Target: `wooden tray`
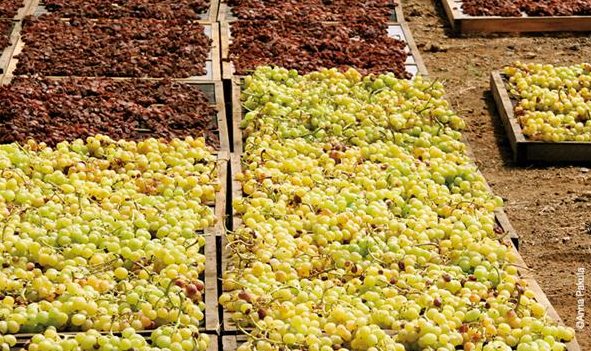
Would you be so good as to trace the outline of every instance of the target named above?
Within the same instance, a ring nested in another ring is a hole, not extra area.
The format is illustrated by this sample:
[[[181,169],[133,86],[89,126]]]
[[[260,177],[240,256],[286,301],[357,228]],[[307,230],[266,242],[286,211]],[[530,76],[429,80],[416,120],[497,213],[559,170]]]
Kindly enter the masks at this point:
[[[220,4],[219,5],[219,0],[210,0],[210,5],[208,9],[205,13],[199,15],[199,21],[215,22],[218,16],[218,12]],[[43,0],[31,0],[37,3],[34,6],[34,10],[33,15],[37,16],[48,13],[45,7]]]
[[[424,76],[428,76],[428,72],[408,26],[406,23],[400,23],[396,24],[390,24],[388,28],[388,36],[405,41],[407,45],[406,51],[410,54],[405,64],[407,71],[414,76],[420,74]],[[235,75],[234,65],[229,58],[229,50],[232,38],[230,28],[231,22],[220,22],[221,53],[222,65],[222,78],[225,80],[230,80],[234,77],[240,77],[239,75]]]
[[[575,163],[591,162],[591,142],[585,142],[567,141],[554,143],[550,142],[529,140],[523,133],[520,124],[514,114],[514,103],[511,99],[505,85],[505,80],[499,71],[494,71],[491,75],[491,90],[501,119],[505,128],[514,156],[514,161],[518,163],[558,163],[562,162]]]
[[[219,48],[220,38],[219,27],[217,23],[201,22],[200,23],[205,27],[204,31],[207,36],[212,39],[211,50],[208,58],[205,64],[206,71],[205,75],[189,77],[190,78],[177,78],[172,80],[183,82],[214,81],[218,81],[221,79],[220,46]],[[18,56],[22,51],[25,45],[24,41],[22,40],[19,27],[19,31],[15,34],[13,39],[15,43],[13,47],[4,77],[0,84],[4,84],[5,79],[11,80],[18,63]],[[134,77],[118,77],[116,78],[131,79]]]
[[[239,19],[233,15],[232,11],[232,7],[228,5],[225,1],[221,1],[219,5],[219,10],[217,20],[219,22],[234,21]],[[388,21],[390,23],[400,23],[405,22],[403,12],[402,6],[399,2],[393,10],[392,14]]]
[[[518,32],[546,32],[569,31],[591,31],[591,16],[542,16],[536,17],[524,15],[520,17],[482,16],[471,16],[464,13],[462,9],[462,0],[441,0],[447,16],[453,28],[461,34],[470,33]]]

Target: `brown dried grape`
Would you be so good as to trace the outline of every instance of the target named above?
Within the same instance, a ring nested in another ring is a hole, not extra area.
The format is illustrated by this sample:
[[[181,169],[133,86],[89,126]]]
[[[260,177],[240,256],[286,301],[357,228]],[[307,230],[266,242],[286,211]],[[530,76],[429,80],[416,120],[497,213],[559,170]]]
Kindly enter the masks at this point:
[[[18,13],[18,10],[22,7],[24,7],[24,0],[0,0],[0,18],[7,19],[11,19],[15,17]]]
[[[353,66],[363,74],[393,72],[400,78],[409,78],[410,76],[405,67],[405,62],[408,56],[405,49],[407,43],[387,36],[387,24],[373,21],[346,22],[337,24],[314,22],[305,23],[293,22],[251,21],[235,21],[231,25],[232,39],[230,50],[230,57],[233,62],[237,74],[248,74],[258,66],[271,65],[294,69],[303,74],[323,68],[337,68],[343,70]]]
[[[394,6],[390,7],[383,6],[377,7],[366,6],[362,4],[357,6],[351,6],[328,4],[308,4],[300,2],[296,2],[284,1],[271,4],[261,0],[244,0],[232,8],[232,12],[238,19],[247,20],[286,20],[290,21],[297,19],[303,22],[314,21],[337,21],[352,20],[356,21],[363,20],[369,20],[385,22],[391,17],[394,11]]]
[[[22,36],[25,46],[18,58],[18,63],[15,74],[24,75],[103,77],[122,77],[187,78],[193,76],[200,76],[206,73],[205,64],[211,49],[211,39],[205,35],[203,24],[178,20],[172,21],[165,21],[149,19],[97,19],[75,18],[64,20],[55,15],[45,15],[38,18],[29,18],[25,20]]]
[[[168,20],[172,19],[195,20],[201,19],[199,14],[206,13],[211,3],[206,0],[111,0],[107,1],[103,0],[45,0],[44,5],[49,12],[55,13],[62,17],[112,18],[111,19],[127,17]]]
[[[373,7],[383,7],[394,8],[397,3],[393,0],[257,0],[260,2],[270,7],[277,6],[285,3],[311,5],[330,5],[343,6],[351,8],[358,7],[364,7],[368,8]],[[243,4],[251,2],[253,0],[228,0],[227,2],[229,6],[239,6]]]
[[[219,149],[216,110],[209,101],[207,96],[199,87],[165,80],[156,81],[73,78],[57,80],[30,78],[15,78],[10,85],[0,87],[0,143],[18,142],[22,143],[29,139],[41,141],[53,146],[61,141],[87,137],[97,134],[104,134],[116,140],[121,139],[141,140],[152,137],[170,139],[177,137],[195,136],[205,136],[209,145]]]
[[[580,16],[591,15],[591,0],[463,0],[462,10],[467,14],[474,16],[490,16],[521,17],[524,13],[530,16],[571,16],[578,15]]]
[[[12,20],[0,20],[0,54],[1,56],[3,50],[10,45],[10,37],[11,31],[13,27],[13,24]]]

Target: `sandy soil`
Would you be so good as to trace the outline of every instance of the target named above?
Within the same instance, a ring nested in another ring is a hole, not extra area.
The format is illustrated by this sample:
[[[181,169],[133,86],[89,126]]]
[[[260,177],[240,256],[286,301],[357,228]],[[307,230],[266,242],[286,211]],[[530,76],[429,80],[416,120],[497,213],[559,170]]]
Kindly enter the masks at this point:
[[[564,65],[583,62],[591,57],[591,36],[587,34],[512,35],[460,38],[454,35],[440,5],[431,0],[405,0],[403,4],[404,13],[431,76],[445,81],[451,101],[456,110],[468,123],[467,137],[473,149],[479,166],[495,192],[506,200],[506,212],[521,238],[520,251],[535,277],[566,324],[574,328],[577,313],[576,282],[575,272],[582,267],[586,269],[585,318],[588,325],[576,333],[582,350],[591,350],[591,169],[591,165],[544,167],[518,167],[512,161],[511,150],[489,88],[489,78],[490,72],[514,61],[560,64]]]

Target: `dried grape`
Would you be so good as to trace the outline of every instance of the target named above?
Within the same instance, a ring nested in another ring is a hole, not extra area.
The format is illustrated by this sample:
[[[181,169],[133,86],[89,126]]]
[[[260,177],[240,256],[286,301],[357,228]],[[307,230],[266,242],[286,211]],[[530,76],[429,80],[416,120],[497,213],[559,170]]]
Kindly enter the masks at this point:
[[[0,18],[9,19],[10,19],[14,18],[17,14],[19,9],[24,6],[24,0],[4,0],[0,1]]]
[[[387,24],[373,21],[354,21],[343,23],[332,23],[285,21],[280,22],[270,21],[235,21],[231,25],[232,42],[230,46],[230,55],[237,74],[246,74],[263,65],[274,65],[296,70],[301,73],[307,73],[324,68],[338,68],[342,70],[353,67],[364,73],[377,73],[392,72],[402,78],[410,78],[404,64],[408,55],[405,49],[407,43],[387,36]]]
[[[72,140],[86,137],[101,133],[116,139],[126,139],[139,140],[151,137],[168,139],[189,136],[205,136],[209,145],[219,148],[219,140],[217,134],[216,111],[202,90],[192,85],[174,83],[170,81],[116,81],[109,79],[71,79],[57,80],[26,78],[16,78],[9,86],[0,86],[0,142],[5,143],[16,141],[22,143],[29,139],[42,140],[52,147],[63,140]]]
[[[204,0],[132,0],[128,1],[124,0],[45,0],[44,4],[48,11],[57,14],[62,17],[114,18],[135,17],[133,18],[170,19],[196,20],[201,19],[199,15],[206,12],[211,2]]]
[[[13,22],[10,20],[0,20],[0,54],[1,56],[3,50],[8,46],[10,45],[10,33],[13,26]]]
[[[232,8],[232,12],[238,19],[245,20],[276,20],[289,21],[296,18],[304,22],[331,21],[349,21],[370,20],[378,22],[387,22],[395,10],[390,7],[348,6],[329,4],[311,4],[296,2],[295,3],[286,1],[275,4],[270,4],[260,0],[249,0],[247,1],[242,1],[237,5]]]
[[[211,39],[205,35],[203,24],[183,21],[166,21],[128,18],[116,20],[76,18],[64,20],[55,15],[45,16],[35,19],[28,19],[24,25],[22,36],[25,45],[22,53],[18,56],[17,75],[72,76],[95,77],[155,77],[187,78],[193,76],[200,76],[206,73],[205,64],[211,49]]]
[[[465,13],[472,16],[490,16],[519,17],[525,14],[532,16],[560,16],[591,15],[591,0],[463,0],[462,8]]]

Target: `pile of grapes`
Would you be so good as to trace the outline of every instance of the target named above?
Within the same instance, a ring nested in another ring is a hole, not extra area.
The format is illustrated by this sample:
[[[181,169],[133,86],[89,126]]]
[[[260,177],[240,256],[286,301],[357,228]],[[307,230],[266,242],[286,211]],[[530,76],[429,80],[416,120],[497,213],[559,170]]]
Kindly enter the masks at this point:
[[[242,172],[235,176],[242,186],[243,196],[232,203],[243,224],[227,234],[230,262],[223,278],[224,291],[219,301],[248,339],[238,350],[370,350],[465,350],[502,351],[565,350],[564,342],[572,339],[575,331],[554,324],[518,272],[513,251],[501,241],[502,231],[496,225],[494,212],[503,202],[492,194],[467,154],[460,131],[465,125],[443,98],[443,84],[418,78],[412,81],[400,80],[390,74],[363,78],[357,71],[326,70],[302,76],[293,70],[262,68],[245,80],[243,107],[248,110],[242,122],[245,138]]]
[[[304,2],[297,2],[283,1],[270,3],[259,0],[244,0],[232,8],[233,13],[239,20],[292,20],[296,18],[304,18],[308,21],[352,21],[369,20],[384,23],[392,16],[394,4],[390,7],[376,7],[353,5],[355,6],[346,6],[333,4],[312,4]]]
[[[516,101],[514,112],[522,128],[523,134],[528,138],[532,140],[555,142],[570,141],[591,142],[591,105],[589,101],[591,97],[591,64],[581,64],[565,67],[555,67],[551,65],[531,64],[519,63],[503,68],[503,73],[507,79],[507,89],[511,98]]]
[[[27,78],[17,77],[11,81],[11,85],[0,86],[0,143],[18,142],[23,144],[29,139],[42,140],[51,147],[62,141],[88,137],[98,134],[104,134],[114,139],[141,140],[149,137],[170,139],[188,136],[204,136],[208,144],[217,149],[221,146],[217,135],[216,110],[204,92],[197,85],[181,84],[166,79],[157,81],[74,78],[65,79]]]
[[[8,46],[10,45],[10,37],[11,31],[13,27],[13,21],[11,20],[4,20],[0,19],[0,54],[1,56],[3,50]]]
[[[153,346],[166,350],[206,350],[209,341],[207,335],[199,333],[198,327],[204,318],[204,283],[200,278],[204,269],[204,236],[197,233],[214,224],[214,214],[208,204],[213,202],[219,186],[216,171],[216,158],[205,145],[204,139],[175,139],[167,143],[151,139],[139,142],[115,141],[100,135],[88,139],[63,142],[52,148],[31,141],[24,145],[8,144],[0,146],[0,212],[3,218],[0,228],[0,348],[6,350],[16,343],[15,333],[35,333],[25,349],[31,351],[86,350],[151,350]],[[151,345],[136,330],[152,330]],[[57,335],[61,331],[80,331],[77,335],[69,337]]]
[[[0,3],[0,18],[3,19],[10,19],[14,18],[17,14],[19,9],[25,5],[23,0],[2,0]]]
[[[58,14],[61,17],[115,18],[133,17],[138,18],[147,18],[167,20],[171,19],[194,20],[200,20],[200,14],[207,12],[210,4],[209,0],[160,0],[156,1],[150,0],[113,0],[109,1],[99,0],[44,0],[44,6],[49,12]]]
[[[244,75],[253,72],[257,67],[265,65],[274,65],[296,70],[301,73],[309,73],[326,67],[345,70],[352,66],[364,74],[394,72],[398,78],[410,78],[410,74],[406,71],[405,64],[408,54],[405,49],[407,45],[406,42],[388,36],[388,25],[384,22],[378,22],[367,19],[362,21],[356,20],[334,23],[316,22],[302,19],[283,21],[236,21],[231,24],[232,40],[230,47],[230,58],[233,62],[237,74]]]
[[[529,16],[586,16],[591,14],[591,1],[587,0],[493,0],[462,0],[462,8],[465,13],[472,16],[492,16],[515,17],[521,17],[525,14]]]
[[[118,77],[187,78],[206,74],[206,62],[211,49],[211,39],[205,34],[203,24],[178,20],[165,21],[150,19],[124,18],[118,19],[100,19],[74,18],[65,20],[55,14],[28,19],[23,25],[22,38],[25,44],[22,52],[18,56],[18,64],[14,75],[71,76],[96,77]]]

